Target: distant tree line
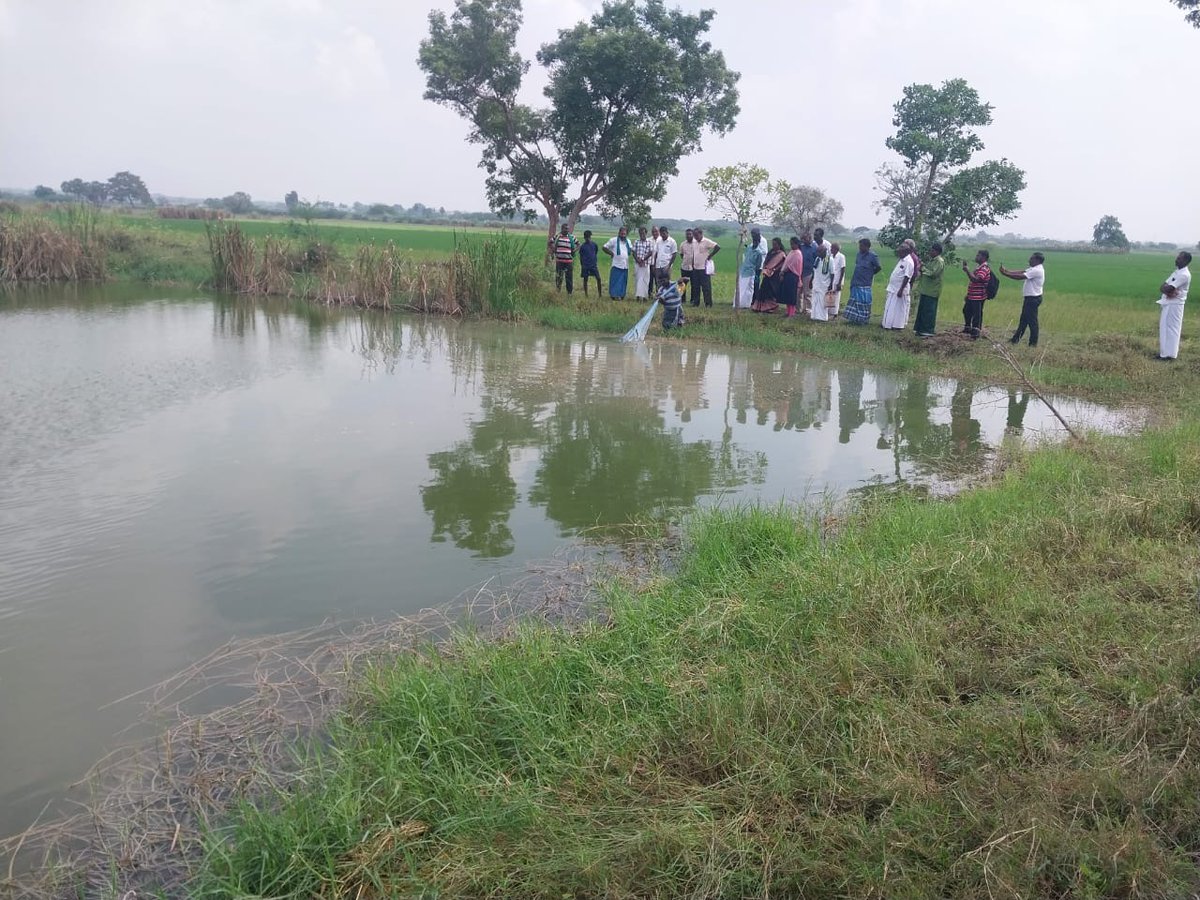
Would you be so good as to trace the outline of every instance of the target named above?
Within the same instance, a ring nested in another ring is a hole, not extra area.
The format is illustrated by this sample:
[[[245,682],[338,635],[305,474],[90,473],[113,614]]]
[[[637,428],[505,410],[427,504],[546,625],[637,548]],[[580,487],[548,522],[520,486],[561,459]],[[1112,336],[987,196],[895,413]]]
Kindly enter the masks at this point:
[[[155,203],[142,178],[128,171],[120,171],[105,181],[86,181],[80,178],[63,181],[60,186],[61,194],[50,187],[42,184],[37,185],[33,192],[34,198],[47,202],[62,200],[88,203],[99,206],[109,203],[123,205],[153,207]]]

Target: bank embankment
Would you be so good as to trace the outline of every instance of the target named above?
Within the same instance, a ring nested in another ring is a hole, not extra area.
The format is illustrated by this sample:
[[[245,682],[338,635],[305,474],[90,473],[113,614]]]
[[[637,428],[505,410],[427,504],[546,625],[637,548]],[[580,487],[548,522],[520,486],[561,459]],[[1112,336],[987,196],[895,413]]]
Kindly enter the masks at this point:
[[[655,896],[1186,896],[1199,889],[1200,627],[1197,621],[1197,537],[1200,533],[1200,421],[1193,407],[1183,421],[1140,434],[1044,448],[1012,460],[994,482],[941,502],[901,493],[870,498],[837,522],[785,508],[713,512],[691,525],[679,571],[635,592],[616,591],[607,620],[569,633],[529,625],[508,641],[457,640],[376,666],[362,679],[324,749],[311,751],[305,778],[287,793],[241,809],[213,831],[196,896]]]

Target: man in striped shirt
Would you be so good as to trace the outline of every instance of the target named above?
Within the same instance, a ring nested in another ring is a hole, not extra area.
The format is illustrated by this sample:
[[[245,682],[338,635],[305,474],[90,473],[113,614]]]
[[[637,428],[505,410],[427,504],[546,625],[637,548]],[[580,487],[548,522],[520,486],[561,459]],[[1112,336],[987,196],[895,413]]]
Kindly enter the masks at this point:
[[[966,261],[962,261],[962,268],[969,278],[967,293],[963,310],[964,316],[964,326],[963,333],[970,335],[974,339],[978,339],[982,328],[983,307],[988,295],[988,288],[993,276],[989,264],[990,255],[988,250],[980,249],[975,256],[976,269],[972,272]]]
[[[635,274],[635,300],[649,300],[650,286],[650,275],[655,247],[653,241],[646,238],[646,227],[639,227],[638,232],[639,236],[632,246]]]
[[[556,290],[561,291],[565,277],[566,291],[569,296],[573,293],[573,263],[576,248],[574,238],[570,233],[567,225],[563,223],[559,236],[550,244],[555,260],[555,274]]]

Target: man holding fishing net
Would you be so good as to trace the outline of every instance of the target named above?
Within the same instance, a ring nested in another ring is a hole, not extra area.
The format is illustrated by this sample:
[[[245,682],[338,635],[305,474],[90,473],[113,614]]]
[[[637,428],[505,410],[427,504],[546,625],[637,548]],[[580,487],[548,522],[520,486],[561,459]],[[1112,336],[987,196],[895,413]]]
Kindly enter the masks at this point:
[[[663,306],[663,319],[662,323],[664,331],[668,331],[675,327],[680,327],[685,323],[682,311],[683,299],[690,280],[686,277],[682,277],[675,282],[667,284],[658,291],[658,298]]]

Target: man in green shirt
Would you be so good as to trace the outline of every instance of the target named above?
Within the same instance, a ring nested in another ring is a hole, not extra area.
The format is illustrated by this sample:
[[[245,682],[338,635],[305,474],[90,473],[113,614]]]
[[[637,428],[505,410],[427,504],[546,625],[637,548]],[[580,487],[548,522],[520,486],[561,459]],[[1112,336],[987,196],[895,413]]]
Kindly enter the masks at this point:
[[[919,295],[919,303],[914,328],[917,335],[923,337],[932,337],[935,333],[937,311],[940,294],[942,290],[945,265],[941,243],[934,243],[927,252],[925,261],[921,268],[916,287]]]

